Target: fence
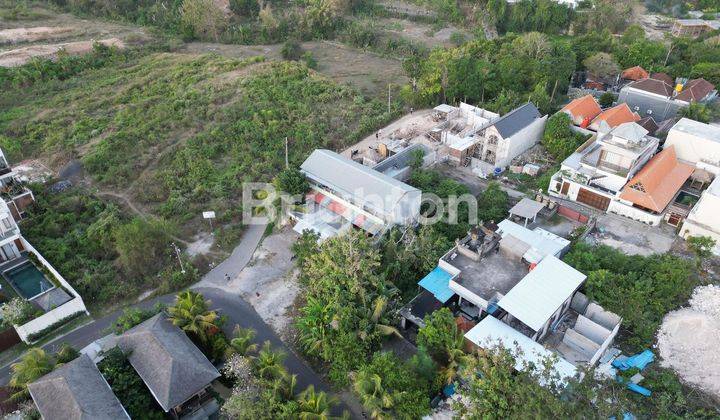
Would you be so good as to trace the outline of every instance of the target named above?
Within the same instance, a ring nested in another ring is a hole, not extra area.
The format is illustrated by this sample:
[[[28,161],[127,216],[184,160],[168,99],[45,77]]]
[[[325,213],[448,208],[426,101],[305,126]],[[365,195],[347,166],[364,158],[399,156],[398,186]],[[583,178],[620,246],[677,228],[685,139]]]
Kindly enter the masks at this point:
[[[21,340],[18,334],[15,329],[11,327],[4,331],[0,332],[0,352],[4,351],[13,346],[21,342]]]
[[[581,223],[587,223],[590,217],[582,213],[573,209],[562,205],[558,205],[557,213],[571,220],[577,221]]]

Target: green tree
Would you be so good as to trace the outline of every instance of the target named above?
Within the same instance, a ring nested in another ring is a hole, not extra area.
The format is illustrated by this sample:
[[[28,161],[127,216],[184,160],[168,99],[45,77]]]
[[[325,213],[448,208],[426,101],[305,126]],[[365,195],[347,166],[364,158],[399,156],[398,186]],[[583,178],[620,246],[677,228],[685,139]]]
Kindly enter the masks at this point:
[[[66,343],[63,343],[58,351],[56,352],[55,357],[56,362],[58,365],[63,364],[70,362],[80,356],[80,352],[70,345]]]
[[[609,92],[604,92],[600,97],[598,101],[599,105],[604,108],[610,107],[615,101],[618,98],[613,93]]]
[[[715,63],[702,62],[694,65],[693,66],[689,76],[693,78],[703,78],[716,86],[720,85],[720,63],[713,62]]]
[[[585,59],[583,62],[584,67],[593,74],[603,79],[614,79],[620,72],[620,68],[611,55],[604,52],[598,52]]]
[[[413,369],[408,363],[404,363],[396,356],[389,352],[379,352],[374,354],[370,362],[351,375],[353,379],[353,389],[372,419],[414,419],[421,418],[429,412],[429,398],[431,384],[420,377],[413,376]]]
[[[282,57],[286,60],[290,60],[299,61],[302,55],[303,51],[301,44],[297,40],[293,39],[289,39],[284,42],[282,47],[281,52]],[[297,174],[293,173],[289,173],[285,175],[293,178],[297,178]],[[291,180],[291,184],[295,185],[296,180]],[[304,178],[304,175],[300,174],[303,178]]]
[[[141,378],[134,369],[127,359],[128,355],[122,351],[119,347],[115,347],[103,353],[103,360],[98,363],[98,368],[123,406],[131,417],[152,420],[159,420],[164,418],[164,413],[156,403],[154,398]]]
[[[490,182],[485,190],[480,195],[478,201],[478,219],[484,221],[499,221],[504,219],[507,217],[509,208],[508,204],[509,198],[508,193],[504,190],[498,182]]]
[[[229,342],[229,346],[232,351],[246,358],[250,353],[254,353],[258,349],[258,345],[252,342],[254,341],[256,335],[256,331],[250,328],[243,328],[238,325],[236,325],[233,331],[233,336]]]
[[[216,312],[208,309],[209,301],[205,300],[202,294],[192,291],[183,291],[177,295],[174,305],[170,306],[167,310],[169,320],[176,326],[180,328],[184,331],[192,338],[207,348],[212,342],[212,337],[220,331],[218,325],[219,318]]]
[[[193,30],[194,34],[204,39],[211,39],[218,42],[221,33],[225,30],[228,24],[228,20],[226,15],[213,0],[183,0],[182,6],[180,11],[182,22]]]
[[[707,105],[701,103],[693,102],[688,105],[688,106],[681,108],[679,112],[680,116],[704,123],[710,122],[712,115],[711,111]]]
[[[248,17],[255,17],[258,15],[260,8],[258,0],[229,0],[229,6],[231,11],[239,16]]]
[[[289,375],[283,363],[287,355],[282,351],[273,349],[269,341],[265,341],[257,356],[254,361],[255,368],[259,376],[266,379],[281,379]]]
[[[9,383],[10,387],[14,390],[10,398],[15,401],[23,400],[29,396],[27,385],[33,382],[53,370],[55,366],[55,360],[41,348],[33,347],[26,351],[26,352],[19,361],[10,365],[11,375]]]
[[[461,390],[466,403],[457,406],[461,418],[607,418],[616,417],[628,409],[621,386],[611,381],[604,383],[596,383],[592,375],[586,375],[584,381],[569,379],[567,387],[562,384],[552,368],[556,361],[550,358],[536,364],[524,364],[520,370],[516,369],[516,358],[522,355],[519,351],[512,353],[504,348],[496,347],[482,350],[468,360],[467,366],[462,373],[463,379],[467,386]]]
[[[557,161],[561,161],[574,152],[581,144],[584,139],[580,134],[574,132],[571,128],[572,122],[569,116],[561,111],[548,118],[541,142],[548,152],[555,157]]]
[[[687,246],[695,256],[698,266],[700,266],[702,260],[706,259],[712,256],[716,241],[712,238],[708,236],[691,236],[686,238]]]
[[[424,348],[433,359],[443,366],[448,363],[450,351],[455,348],[457,340],[458,330],[453,313],[447,308],[441,308],[426,316],[424,320],[425,325],[418,330],[417,341],[418,346]]]
[[[325,392],[316,392],[313,385],[309,385],[298,397],[299,407],[299,418],[302,420],[328,420],[331,418],[330,413],[330,409],[337,401],[333,398],[329,398]]]
[[[275,187],[281,192],[293,195],[304,195],[309,189],[309,184],[304,174],[296,168],[288,168],[281,171],[275,179]]]
[[[171,242],[169,235],[173,230],[168,223],[160,220],[152,219],[147,221],[137,216],[128,223],[118,226],[112,232],[115,243],[115,248],[118,254],[118,261],[123,271],[132,276],[140,276],[150,270],[157,270],[167,261]]]

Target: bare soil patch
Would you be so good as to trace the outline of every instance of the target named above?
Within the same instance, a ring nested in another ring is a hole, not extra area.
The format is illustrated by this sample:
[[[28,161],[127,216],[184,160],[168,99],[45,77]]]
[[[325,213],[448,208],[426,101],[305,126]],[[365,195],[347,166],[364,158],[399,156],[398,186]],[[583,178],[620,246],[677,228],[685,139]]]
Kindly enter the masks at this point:
[[[76,30],[71,27],[57,27],[39,26],[41,27],[21,28],[16,28],[0,30],[0,44],[13,44],[29,42],[34,42],[42,40],[54,39],[66,37],[74,32]]]
[[[453,26],[449,26],[436,31],[430,24],[423,23],[394,18],[379,19],[378,23],[385,32],[391,35],[405,38],[415,43],[421,44],[430,48],[439,47],[451,47],[455,45],[451,42],[451,37],[453,33],[461,33],[468,39],[472,38],[472,35],[466,31]]]
[[[388,83],[397,86],[409,82],[403,71],[401,61],[395,59],[382,57],[376,54],[328,41],[306,42],[301,45],[303,49],[312,53],[317,62],[317,71],[329,77],[334,81],[351,85],[357,88],[365,94],[378,95],[386,92]],[[184,45],[180,52],[194,54],[214,53],[224,56],[236,58],[248,58],[256,56],[263,56],[269,60],[283,60],[280,53],[282,44],[268,45],[236,45],[198,42],[193,42]]]
[[[55,59],[62,50],[71,55],[79,55],[87,53],[91,51],[95,42],[110,47],[125,48],[124,42],[117,38],[111,38],[95,41],[80,41],[65,43],[41,45],[35,45],[2,52],[0,52],[0,67],[15,67],[24,65],[34,58]]]

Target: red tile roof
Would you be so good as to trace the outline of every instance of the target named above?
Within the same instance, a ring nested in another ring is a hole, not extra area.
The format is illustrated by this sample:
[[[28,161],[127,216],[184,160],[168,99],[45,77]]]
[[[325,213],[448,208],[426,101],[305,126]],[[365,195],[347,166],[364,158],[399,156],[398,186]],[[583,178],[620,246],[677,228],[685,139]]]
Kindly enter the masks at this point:
[[[622,103],[604,111],[593,120],[591,124],[596,130],[599,128],[599,124],[604,121],[608,124],[610,128],[613,128],[627,122],[635,122],[640,120],[640,116],[636,113],[632,111],[626,103]]]
[[[665,73],[661,72],[656,72],[658,73],[651,73],[649,77],[649,78],[662,81],[667,84],[671,86],[673,86],[675,82],[675,81],[672,77]]]
[[[673,95],[673,86],[665,81],[659,79],[655,79],[651,77],[634,82],[629,85],[631,87],[635,89],[641,90],[660,95],[664,96],[669,97]]]
[[[571,102],[561,109],[561,111],[568,113],[576,124],[579,124],[587,118],[589,122],[602,112],[600,107],[592,95],[588,94],[588,95],[572,100]]]
[[[689,81],[684,85],[682,90],[676,97],[676,99],[688,102],[697,102],[703,99],[716,88],[714,85],[703,78],[693,79]]]
[[[653,157],[626,185],[621,191],[620,198],[659,213],[665,209],[677,192],[694,171],[694,166],[678,161],[675,151],[674,146],[670,146]]]
[[[627,69],[622,72],[621,77],[623,79],[636,81],[644,79],[649,77],[649,73],[640,66],[636,66]]]

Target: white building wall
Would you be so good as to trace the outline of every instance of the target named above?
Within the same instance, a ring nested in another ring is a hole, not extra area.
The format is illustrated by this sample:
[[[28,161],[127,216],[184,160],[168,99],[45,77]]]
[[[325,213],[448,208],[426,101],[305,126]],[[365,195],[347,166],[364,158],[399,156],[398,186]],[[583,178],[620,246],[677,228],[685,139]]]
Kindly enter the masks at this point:
[[[496,162],[495,166],[500,167],[508,166],[514,158],[525,152],[540,141],[542,137],[548,116],[547,115],[537,119],[531,124],[508,138],[501,139],[498,145],[496,156]]]
[[[56,308],[20,326],[14,326],[20,338],[27,343],[31,343],[28,337],[33,334],[39,332],[52,325],[66,318],[79,312],[87,312],[84,303],[80,297],[75,297],[75,298]]]
[[[665,142],[663,148],[674,146],[677,158],[684,161],[696,164],[703,160],[716,163],[720,163],[720,139],[711,140],[678,130],[671,129],[669,132]]]
[[[656,215],[634,207],[626,202],[618,200],[612,200],[608,208],[608,212],[616,214],[633,219],[634,220],[654,226],[658,226],[663,218],[663,214]]]

